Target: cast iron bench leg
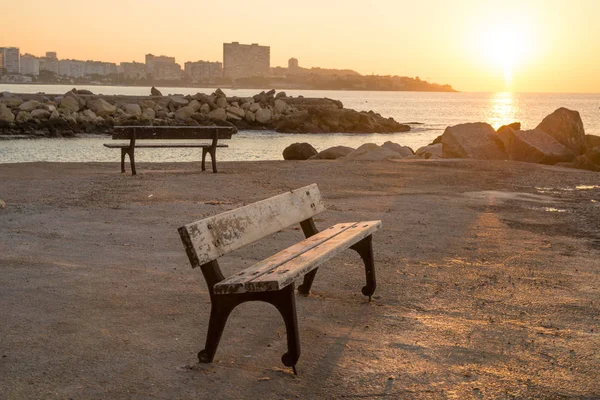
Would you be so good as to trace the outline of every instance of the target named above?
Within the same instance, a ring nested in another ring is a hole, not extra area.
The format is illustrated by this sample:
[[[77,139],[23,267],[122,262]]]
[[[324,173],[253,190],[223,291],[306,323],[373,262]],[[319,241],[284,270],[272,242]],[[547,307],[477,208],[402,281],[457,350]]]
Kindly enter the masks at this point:
[[[130,148],[128,152],[130,160],[132,175],[136,176],[135,159],[134,152],[134,148]]]
[[[213,173],[217,173],[216,158],[216,148],[214,148],[210,151],[212,163]]]
[[[205,171],[205,162],[206,156],[208,149],[203,147],[202,150],[202,163],[201,170],[204,171]]]
[[[376,277],[374,265],[374,261],[372,243],[372,235],[370,235],[351,247],[351,249],[355,250],[361,257],[364,262],[365,266],[365,270],[366,278],[367,285],[362,288],[363,295],[368,296],[370,301],[372,296],[375,291],[376,287]]]
[[[295,366],[300,356],[300,343],[296,313],[295,292],[294,283],[283,289],[276,291],[212,296],[212,304],[205,349],[198,353],[199,362],[204,363],[212,363],[228,318],[232,310],[240,304],[250,301],[262,301],[267,302],[275,306],[280,313],[286,326],[288,351],[282,357],[282,361],[284,365],[292,368],[296,374]]]
[[[127,149],[125,148],[121,148],[121,173],[125,173],[125,156],[127,153]]]

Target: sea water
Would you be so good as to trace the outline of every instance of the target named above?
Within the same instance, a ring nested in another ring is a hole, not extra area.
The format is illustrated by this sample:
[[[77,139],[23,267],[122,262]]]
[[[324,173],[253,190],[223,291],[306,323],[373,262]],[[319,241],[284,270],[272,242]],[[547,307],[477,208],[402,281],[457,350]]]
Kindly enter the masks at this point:
[[[544,117],[560,107],[580,111],[586,133],[600,135],[600,94],[563,94],[497,93],[451,93],[293,90],[285,90],[289,96],[324,97],[341,100],[345,107],[363,111],[372,110],[386,117],[392,117],[399,122],[411,124],[411,131],[406,133],[386,134],[282,134],[271,131],[244,131],[236,134],[232,140],[226,142],[231,147],[219,150],[217,157],[221,161],[266,160],[281,160],[283,149],[294,142],[309,142],[319,151],[332,146],[342,145],[356,148],[365,143],[381,144],[389,140],[415,149],[428,144],[448,126],[469,122],[487,122],[495,128],[517,121],[522,123],[522,129],[533,129]],[[77,138],[63,139],[9,140],[0,141],[0,163],[44,161],[71,162],[114,161],[120,159],[117,150],[104,148],[102,144],[111,140],[105,136],[85,135]],[[199,149],[163,149],[136,151],[136,162],[198,161],[200,154]],[[0,92],[61,94],[73,88],[65,85],[0,85]],[[87,89],[96,94],[143,95],[149,94],[150,87],[92,86],[78,86],[78,89]],[[215,89],[181,88],[161,88],[163,95],[178,94],[212,93]],[[251,96],[261,91],[255,89],[223,90],[229,96]]]

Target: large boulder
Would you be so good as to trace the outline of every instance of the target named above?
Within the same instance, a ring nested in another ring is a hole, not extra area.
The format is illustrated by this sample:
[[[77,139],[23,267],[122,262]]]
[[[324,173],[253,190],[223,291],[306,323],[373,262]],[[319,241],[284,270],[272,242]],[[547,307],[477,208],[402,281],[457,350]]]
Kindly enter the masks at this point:
[[[381,147],[394,151],[399,154],[403,157],[407,157],[411,156],[415,154],[413,150],[410,147],[401,145],[390,141],[386,141]]]
[[[272,111],[267,108],[260,108],[255,114],[256,120],[257,122],[262,124],[266,124],[270,122],[272,118]]]
[[[37,119],[43,120],[45,119],[49,119],[49,118],[51,114],[50,112],[44,109],[34,109],[36,110],[32,110],[31,113],[32,118]]]
[[[190,103],[189,102],[186,98],[179,96],[171,96],[170,99],[170,104],[176,109],[180,107],[186,106]]]
[[[418,149],[415,154],[420,157],[425,159],[438,158],[443,158],[443,143],[437,143],[431,145],[425,146]]]
[[[538,129],[522,131],[516,131],[508,127],[504,127],[497,132],[504,144],[506,152],[510,160],[553,165],[559,162],[570,162],[576,155],[568,148],[564,146],[549,135]]]
[[[600,147],[600,136],[592,135],[588,134],[586,135],[585,136],[585,146],[587,150],[591,149],[595,147]]]
[[[396,152],[387,148],[381,147],[375,144],[371,143],[367,143],[362,145],[355,150],[348,154],[344,159],[347,160],[372,161],[378,161],[390,159],[399,159],[403,157]]]
[[[129,103],[131,104],[124,104],[122,107],[123,111],[128,115],[136,116],[137,117],[141,116],[142,112],[142,110],[139,104],[133,103]]]
[[[600,146],[597,146],[590,149],[588,149],[585,155],[589,160],[598,165],[600,165]]]
[[[22,99],[13,95],[8,96],[10,97],[1,97],[0,102],[11,108],[17,108],[23,102]]]
[[[78,112],[80,108],[80,105],[77,99],[71,96],[66,96],[60,101],[59,106],[59,108],[65,109],[70,111],[71,112]]]
[[[315,155],[310,158],[312,160],[317,160],[321,159],[328,160],[332,160],[341,158],[345,157],[349,154],[355,150],[351,147],[343,146],[335,146],[324,150]]]
[[[5,104],[0,103],[0,120],[1,122],[10,123],[14,122],[15,118],[14,114],[11,111]]]
[[[559,166],[579,169],[591,171],[600,171],[600,166],[595,164],[585,155],[581,155],[576,157],[572,162],[565,162],[555,164]]]
[[[36,109],[40,106],[40,102],[35,100],[30,100],[24,102],[19,105],[19,110],[24,111],[30,112]]]
[[[443,154],[443,158],[465,158],[474,159],[503,160],[507,159],[503,144],[493,127],[486,123],[467,123],[446,128],[442,136]]]
[[[585,134],[583,124],[579,112],[563,108],[559,108],[551,114],[544,118],[536,129],[543,131],[554,138],[557,141],[571,150],[575,155],[579,155],[584,152],[585,140]]]
[[[184,121],[188,120],[196,111],[194,108],[188,105],[180,108],[176,111],[175,112],[175,117],[177,120]]]
[[[226,108],[226,112],[230,114],[234,115],[240,118],[240,119],[245,117],[246,113],[246,111],[238,107],[234,107],[230,106]]]
[[[307,160],[318,153],[313,146],[308,143],[295,143],[285,148],[283,152],[283,156],[284,160]]]
[[[276,99],[274,102],[274,110],[278,113],[282,114],[288,111],[289,107],[287,103],[284,101],[280,99]]]
[[[227,119],[227,114],[224,108],[218,108],[208,113],[208,117],[210,120],[217,121],[226,121]]]
[[[116,113],[117,107],[100,98],[96,99],[91,99],[87,101],[87,107],[94,112],[97,116],[102,117],[112,116]]]
[[[16,122],[19,123],[24,123],[30,121],[32,118],[31,113],[27,111],[19,111],[15,119]]]
[[[503,129],[508,127],[515,131],[517,131],[521,130],[521,123],[519,122],[515,122],[513,123],[501,126],[497,131],[498,133]]]

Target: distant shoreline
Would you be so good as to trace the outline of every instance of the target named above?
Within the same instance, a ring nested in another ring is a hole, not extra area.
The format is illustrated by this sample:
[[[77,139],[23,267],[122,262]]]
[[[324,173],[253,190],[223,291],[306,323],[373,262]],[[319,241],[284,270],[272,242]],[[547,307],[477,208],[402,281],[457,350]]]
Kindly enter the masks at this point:
[[[350,92],[354,91],[361,92],[376,92],[419,93],[462,93],[461,91],[455,90],[380,90],[353,88],[346,89],[324,88],[317,88],[301,86],[287,86],[289,85],[262,87],[223,85],[207,86],[197,85],[158,85],[154,85],[157,89],[166,88],[178,88],[219,89],[217,88],[232,90],[265,90],[274,89],[278,91],[285,90],[303,90],[326,91],[331,91]],[[55,86],[78,87],[84,86],[99,87],[152,87],[152,84],[116,84],[94,83],[63,83],[41,82],[16,83],[12,82],[0,82],[0,86],[6,85],[15,86]]]

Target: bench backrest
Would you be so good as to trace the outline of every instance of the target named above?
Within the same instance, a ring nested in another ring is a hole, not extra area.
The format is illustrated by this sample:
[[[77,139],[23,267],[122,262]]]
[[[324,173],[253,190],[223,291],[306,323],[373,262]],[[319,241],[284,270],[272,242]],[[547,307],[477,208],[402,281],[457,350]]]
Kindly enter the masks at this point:
[[[216,134],[218,139],[231,139],[232,135],[234,131],[233,127],[215,126],[122,126],[115,126],[112,139],[116,140],[147,139],[157,139],[161,140],[180,139],[214,139]]]
[[[179,232],[193,267],[195,268],[218,258],[223,255],[259,240],[291,225],[304,221],[326,210],[316,183],[271,198],[189,224],[179,228]]]

